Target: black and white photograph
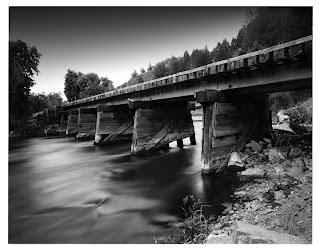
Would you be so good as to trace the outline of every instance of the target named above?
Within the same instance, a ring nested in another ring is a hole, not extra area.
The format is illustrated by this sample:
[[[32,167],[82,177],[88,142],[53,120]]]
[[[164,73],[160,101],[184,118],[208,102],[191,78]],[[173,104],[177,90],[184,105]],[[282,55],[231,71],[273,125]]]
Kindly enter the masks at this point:
[[[306,2],[305,6],[101,6],[72,6],[11,5],[7,7],[9,50],[3,56],[8,62],[8,95],[8,101],[2,107],[8,111],[8,120],[3,131],[7,131],[7,160],[8,172],[2,175],[7,178],[8,212],[4,214],[7,219],[7,245],[38,244],[118,244],[229,244],[295,244],[312,245],[316,239],[313,229],[313,176],[312,137],[313,111],[313,59],[314,7]]]

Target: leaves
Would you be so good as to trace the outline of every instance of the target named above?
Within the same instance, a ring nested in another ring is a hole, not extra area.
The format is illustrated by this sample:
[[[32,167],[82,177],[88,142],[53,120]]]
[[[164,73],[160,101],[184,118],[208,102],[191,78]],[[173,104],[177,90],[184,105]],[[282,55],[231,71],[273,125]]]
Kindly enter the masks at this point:
[[[20,129],[26,124],[26,120],[30,113],[28,100],[30,93],[30,89],[35,83],[33,78],[34,74],[39,74],[38,65],[41,54],[37,50],[36,46],[30,47],[24,42],[20,40],[13,40],[9,42],[9,115],[9,128],[11,132],[11,130]]]
[[[68,71],[65,77],[65,87],[64,92],[68,100],[68,101],[72,101],[96,95],[113,90],[114,89],[113,82],[106,77],[100,77],[95,73],[82,74],[81,72],[76,72],[73,70],[68,69]]]

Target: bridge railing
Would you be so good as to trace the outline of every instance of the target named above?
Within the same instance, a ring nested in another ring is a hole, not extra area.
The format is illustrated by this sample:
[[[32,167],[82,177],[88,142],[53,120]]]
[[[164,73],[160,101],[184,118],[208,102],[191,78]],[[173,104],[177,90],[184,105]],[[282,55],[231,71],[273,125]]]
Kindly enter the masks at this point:
[[[129,86],[86,98],[70,102],[63,105],[65,107],[94,101],[102,99],[106,99],[111,97],[144,90],[191,80],[199,79],[209,75],[224,74],[240,71],[252,67],[258,67],[269,62],[276,62],[281,63],[287,60],[294,60],[294,58],[305,53],[311,53],[312,49],[312,35],[271,47],[239,56],[216,62],[203,66],[160,78],[144,82],[143,83]]]

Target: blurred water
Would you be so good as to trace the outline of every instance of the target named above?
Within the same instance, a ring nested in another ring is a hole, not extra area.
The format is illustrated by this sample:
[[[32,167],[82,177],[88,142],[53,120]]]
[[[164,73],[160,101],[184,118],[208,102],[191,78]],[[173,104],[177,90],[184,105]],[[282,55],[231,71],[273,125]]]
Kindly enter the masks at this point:
[[[197,145],[191,146],[189,139],[184,139],[184,149],[176,147],[176,142],[170,143],[170,150],[166,152],[161,151],[140,157],[130,156],[130,142],[124,142],[106,146],[94,146],[92,141],[79,142],[71,138],[34,138],[10,145],[9,156],[9,242],[14,243],[154,243],[153,237],[159,237],[167,234],[168,228],[162,221],[177,219],[181,210],[182,200],[186,195],[191,194],[200,199],[206,204],[217,205],[218,197],[230,188],[230,179],[215,179],[211,177],[202,177],[200,173],[201,167],[201,141],[202,121],[194,121]]]

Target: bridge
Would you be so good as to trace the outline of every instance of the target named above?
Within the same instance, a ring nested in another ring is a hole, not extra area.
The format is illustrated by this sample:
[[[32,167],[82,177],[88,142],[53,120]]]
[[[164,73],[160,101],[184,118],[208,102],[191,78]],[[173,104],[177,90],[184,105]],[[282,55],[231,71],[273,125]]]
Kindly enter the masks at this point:
[[[66,135],[74,135],[80,139],[94,136],[95,144],[108,143],[125,138],[132,138],[131,153],[136,154],[143,154],[162,147],[167,147],[170,142],[177,141],[178,146],[182,147],[184,138],[190,138],[191,144],[196,144],[193,124],[190,110],[194,109],[194,101],[200,103],[203,109],[202,162],[202,174],[207,174],[223,171],[226,167],[228,158],[231,152],[240,151],[250,138],[261,138],[271,127],[271,117],[266,103],[269,93],[301,89],[312,88],[312,36],[308,36],[293,41],[189,70],[139,84],[118,89],[105,93],[67,103],[62,106],[56,108],[55,113],[60,119],[60,127],[66,126]]]

